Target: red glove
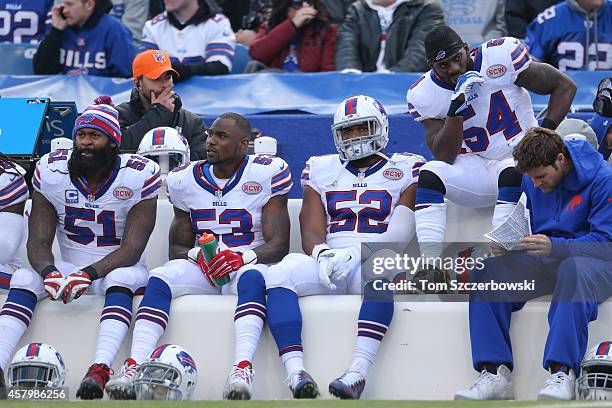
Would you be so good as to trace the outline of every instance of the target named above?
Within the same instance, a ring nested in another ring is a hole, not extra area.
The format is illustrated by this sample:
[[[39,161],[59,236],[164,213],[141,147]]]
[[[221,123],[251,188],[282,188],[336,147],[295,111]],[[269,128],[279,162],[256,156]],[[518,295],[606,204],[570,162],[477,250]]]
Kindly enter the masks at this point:
[[[223,250],[213,257],[208,263],[208,267],[209,269],[208,274],[211,278],[222,279],[231,273],[240,269],[244,265],[242,253],[234,252],[230,250]]]
[[[199,266],[208,282],[214,287],[216,286],[209,275],[209,268],[206,260],[202,253],[201,248],[196,247],[189,250],[188,254],[188,258]]]
[[[92,277],[85,270],[81,270],[73,273],[67,277],[62,298],[63,303],[65,304],[69,303],[73,300],[78,299],[87,289],[92,282]]]
[[[64,288],[65,282],[65,278],[58,270],[53,270],[45,275],[43,283],[46,295],[50,300],[54,301],[58,300],[61,296]]]

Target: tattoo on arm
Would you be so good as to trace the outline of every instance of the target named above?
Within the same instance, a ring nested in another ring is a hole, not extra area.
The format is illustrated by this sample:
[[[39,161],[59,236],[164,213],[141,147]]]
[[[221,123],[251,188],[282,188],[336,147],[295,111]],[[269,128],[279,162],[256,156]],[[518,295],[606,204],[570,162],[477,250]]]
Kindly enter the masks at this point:
[[[27,253],[29,262],[33,269],[40,273],[46,267],[54,263],[54,257],[52,251],[52,246],[58,220],[57,212],[50,202],[39,192],[35,191],[32,196],[32,204],[31,213],[29,217],[28,227]]]
[[[311,255],[314,246],[325,242],[327,233],[327,218],[324,206],[321,200],[321,196],[312,188],[306,185],[304,189],[302,205],[300,215],[300,227],[302,243],[302,247],[305,253]]]
[[[187,254],[190,249],[194,247],[195,239],[195,235],[192,230],[191,225],[191,219],[189,213],[174,207],[174,217],[171,224],[169,232],[169,259],[187,259]]]
[[[287,204],[289,199],[286,194],[272,197],[264,206],[262,210],[262,232],[265,243],[254,249],[258,259],[258,263],[271,263],[278,262],[289,253],[290,237],[290,221]]]
[[[140,202],[133,207],[128,214],[120,247],[92,265],[96,270],[100,278],[105,276],[112,271],[118,268],[132,266],[136,264],[140,259],[143,253],[154,228],[156,219],[157,198],[152,198]]]

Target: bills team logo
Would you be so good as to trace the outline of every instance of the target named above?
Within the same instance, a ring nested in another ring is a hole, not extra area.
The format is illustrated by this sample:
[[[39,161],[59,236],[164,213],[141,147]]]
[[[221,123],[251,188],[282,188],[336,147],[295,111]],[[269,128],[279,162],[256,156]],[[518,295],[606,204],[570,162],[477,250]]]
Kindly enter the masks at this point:
[[[195,362],[189,354],[184,351],[181,351],[176,355],[178,360],[183,367],[185,367],[186,371],[191,372],[195,372],[196,368]]]
[[[134,192],[130,189],[126,187],[118,187],[113,190],[113,194],[116,199],[122,200],[126,200],[132,197]]]
[[[165,63],[166,61],[166,59],[164,55],[160,52],[155,52],[152,54],[154,59],[157,63]]]
[[[446,52],[444,50],[440,50],[442,51],[439,51],[435,58],[436,62],[437,61],[444,59],[446,56]]]
[[[78,191],[76,190],[65,190],[65,199],[66,203],[72,203],[70,204],[78,203]]]
[[[404,174],[400,169],[394,168],[389,168],[384,171],[383,176],[391,180],[399,180],[403,178]]]
[[[263,188],[260,183],[254,182],[247,182],[243,184],[242,189],[246,194],[256,194],[260,193],[263,189]]]
[[[495,78],[503,76],[506,72],[506,68],[505,66],[500,64],[497,64],[492,66],[487,69],[487,76],[491,78]]]

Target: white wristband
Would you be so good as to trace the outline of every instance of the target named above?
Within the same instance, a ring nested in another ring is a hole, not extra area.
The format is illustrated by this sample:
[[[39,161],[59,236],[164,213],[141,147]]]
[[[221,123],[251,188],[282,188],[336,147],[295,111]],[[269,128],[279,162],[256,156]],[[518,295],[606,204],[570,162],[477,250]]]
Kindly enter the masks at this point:
[[[318,257],[322,251],[329,250],[330,248],[326,243],[322,243],[314,246],[311,255],[314,260],[318,261]]]
[[[243,264],[245,265],[250,264],[256,264],[257,262],[257,254],[252,250],[246,250],[242,255]]]

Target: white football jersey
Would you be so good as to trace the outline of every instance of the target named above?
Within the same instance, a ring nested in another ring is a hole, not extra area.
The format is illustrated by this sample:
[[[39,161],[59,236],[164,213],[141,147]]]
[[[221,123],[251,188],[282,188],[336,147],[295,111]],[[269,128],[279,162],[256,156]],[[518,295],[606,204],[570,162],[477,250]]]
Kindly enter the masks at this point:
[[[363,172],[356,168],[349,162],[345,168],[338,154],[311,157],[307,162],[301,176],[302,186],[310,186],[319,194],[327,215],[327,230],[326,243],[333,248],[341,248],[351,246],[361,242],[368,242],[376,240],[376,235],[386,232],[392,213],[405,189],[417,182],[420,168],[426,162],[422,156],[406,153],[395,153],[387,160],[381,158],[379,162]]]
[[[193,234],[213,233],[222,248],[228,248],[234,251],[241,252],[258,247],[265,242],[262,233],[262,209],[272,196],[287,194],[293,185],[289,168],[286,162],[280,158],[263,155],[247,155],[232,176],[221,189],[214,178],[211,164],[204,160],[192,162],[187,165],[175,169],[167,176],[168,196],[173,205],[179,209],[190,213]]]
[[[173,62],[191,63],[219,61],[228,67],[231,72],[236,40],[229,21],[223,14],[218,14],[199,24],[191,24],[180,30],[168,22],[167,13],[163,12],[144,24],[141,46],[146,49],[158,49],[166,51]]]
[[[29,195],[27,186],[24,178],[25,170],[20,166],[12,162],[6,161],[0,161],[0,211],[9,207],[27,200]],[[8,289],[10,282],[10,274],[20,266],[20,260],[17,252],[8,264],[0,264],[0,288]]]
[[[474,70],[480,72],[484,78],[484,83],[475,89],[477,97],[471,101],[471,105],[462,112],[464,121],[463,126],[464,131],[462,153],[472,152],[489,159],[500,160],[511,157],[512,150],[516,146],[527,130],[537,125],[528,91],[514,84],[519,74],[530,66],[531,60],[524,46],[516,38],[505,37],[488,41],[472,51],[471,56],[474,61]],[[407,93],[407,99],[409,112],[417,122],[427,119],[445,119],[449,109],[454,87],[440,80],[432,69],[419,78],[410,88]]]
[[[161,183],[159,166],[155,162],[135,154],[120,154],[115,168],[104,185],[97,189],[92,189],[83,177],[73,180],[69,177],[68,162],[72,150],[60,149],[43,156],[37,164],[32,181],[35,190],[41,193],[53,205],[58,216],[58,223],[56,233],[63,261],[79,266],[91,265],[117,249],[120,245],[129,211],[139,202],[149,199],[156,199]],[[145,266],[144,254],[139,263]]]

